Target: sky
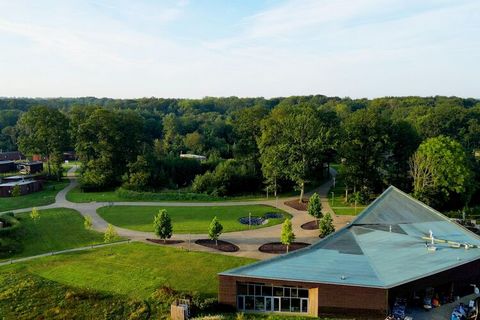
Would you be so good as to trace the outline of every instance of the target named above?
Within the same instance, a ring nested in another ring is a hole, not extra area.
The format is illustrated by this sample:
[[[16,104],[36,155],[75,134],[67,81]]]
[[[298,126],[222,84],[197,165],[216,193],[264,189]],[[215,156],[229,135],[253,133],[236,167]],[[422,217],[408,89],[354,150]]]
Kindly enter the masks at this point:
[[[0,97],[69,97],[88,96],[122,98],[156,97],[199,98],[206,96],[256,96],[270,97],[318,94],[351,98],[418,95],[423,96],[442,95],[480,98],[480,0],[474,0],[170,0],[41,0],[0,0]]]

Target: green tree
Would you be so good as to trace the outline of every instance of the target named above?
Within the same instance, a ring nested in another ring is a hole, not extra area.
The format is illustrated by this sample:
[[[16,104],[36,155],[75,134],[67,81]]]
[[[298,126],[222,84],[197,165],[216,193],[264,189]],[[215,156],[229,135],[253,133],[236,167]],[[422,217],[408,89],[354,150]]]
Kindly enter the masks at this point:
[[[282,225],[281,238],[281,243],[286,246],[287,250],[287,254],[289,251],[289,247],[295,240],[295,235],[293,231],[291,220],[287,218]]]
[[[322,238],[323,238],[336,231],[335,230],[333,223],[333,220],[330,214],[330,213],[327,212],[320,220],[319,226],[320,236]]]
[[[13,197],[19,197],[21,194],[21,189],[19,185],[18,184],[16,185],[12,188],[11,195]]]
[[[216,246],[218,246],[218,239],[223,230],[223,226],[222,225],[218,220],[216,216],[212,219],[212,220],[209,226],[208,234],[210,239],[215,241]]]
[[[157,215],[155,216],[153,224],[154,226],[154,232],[159,238],[164,240],[164,243],[166,243],[166,240],[171,238],[173,231],[171,220],[170,216],[168,214],[166,209],[161,209]]]
[[[113,225],[109,224],[108,224],[106,229],[104,233],[104,241],[105,243],[109,243],[117,239],[118,238],[118,234],[116,230]]]
[[[121,181],[123,176],[127,170],[127,165],[136,161],[144,144],[143,121],[139,114],[132,111],[115,111],[103,109],[96,109],[85,115],[86,116],[76,132],[76,150],[79,157],[83,164],[80,182],[82,188],[91,190],[102,189],[118,185]]]
[[[386,171],[386,156],[389,152],[391,147],[390,140],[390,129],[392,125],[391,121],[374,108],[368,108],[359,110],[351,114],[345,121],[343,125],[343,134],[339,150],[340,155],[344,160],[341,173],[344,177],[347,187],[362,193],[362,198],[367,198],[376,190],[382,189],[382,173]]]
[[[69,145],[70,138],[69,123],[68,118],[62,113],[56,109],[50,108],[43,106],[37,106],[24,113],[17,124],[18,136],[18,143],[20,151],[26,154],[39,154],[48,158],[48,175],[56,175],[59,180],[62,173],[61,164],[63,160],[61,155]],[[55,171],[56,172],[52,172],[52,164]]]
[[[430,205],[442,206],[452,193],[463,194],[465,203],[468,203],[472,191],[470,187],[474,183],[473,178],[474,177],[467,154],[460,143],[451,138],[443,136],[428,139],[421,144],[418,149],[412,157],[410,166],[413,182],[414,196]]]
[[[321,200],[320,196],[316,193],[314,193],[310,198],[309,200],[307,209],[309,214],[315,218],[318,226],[318,222],[319,220],[322,216],[322,207]]]
[[[308,104],[302,104],[293,106],[289,105],[281,106],[274,109],[269,117],[261,122],[262,133],[258,141],[261,157],[262,167],[266,167],[268,174],[274,176],[278,173],[296,183],[300,192],[299,202],[303,202],[305,183],[317,172],[322,172],[323,164],[326,158],[326,152],[332,145],[336,133],[335,128],[339,124],[335,112],[321,111]],[[275,162],[278,169],[272,172],[272,165]]]
[[[30,217],[36,224],[40,218],[40,214],[38,209],[35,207],[31,209]]]
[[[84,228],[87,230],[91,230],[92,228],[93,223],[92,222],[92,218],[89,216],[85,216],[84,219]]]

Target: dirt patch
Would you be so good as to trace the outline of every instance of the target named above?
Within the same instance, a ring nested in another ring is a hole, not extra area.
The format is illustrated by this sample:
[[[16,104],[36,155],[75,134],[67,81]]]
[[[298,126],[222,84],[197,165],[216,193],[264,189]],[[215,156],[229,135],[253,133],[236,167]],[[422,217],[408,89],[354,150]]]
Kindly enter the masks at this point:
[[[153,243],[166,245],[170,245],[182,243],[185,242],[182,240],[174,240],[168,239],[165,241],[161,239],[151,239],[147,238],[146,240]]]
[[[301,228],[307,230],[318,230],[319,226],[318,227],[318,222],[315,220],[308,222],[301,225]]]
[[[286,253],[287,246],[279,242],[273,242],[271,243],[266,243],[259,247],[259,251],[266,253],[270,253],[277,254]],[[300,242],[293,242],[289,247],[289,252],[291,252],[308,246],[311,244]]]
[[[307,211],[308,200],[304,199],[302,203],[299,203],[299,199],[296,199],[292,200],[284,202],[284,204],[290,207],[300,211]]]
[[[195,241],[196,244],[215,249],[220,251],[227,252],[235,252],[239,251],[239,247],[229,242],[221,240],[218,240],[218,244],[216,244],[214,240],[206,239],[200,239]]]

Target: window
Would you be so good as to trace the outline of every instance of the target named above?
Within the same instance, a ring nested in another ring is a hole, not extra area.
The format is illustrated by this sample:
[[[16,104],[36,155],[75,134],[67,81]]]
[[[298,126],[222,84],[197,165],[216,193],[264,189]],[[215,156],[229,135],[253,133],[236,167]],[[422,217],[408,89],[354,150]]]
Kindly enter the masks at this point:
[[[308,289],[292,287],[272,287],[271,285],[267,285],[255,283],[237,283],[237,306],[239,310],[266,312],[283,312],[306,313],[308,312],[308,299],[309,293]]]

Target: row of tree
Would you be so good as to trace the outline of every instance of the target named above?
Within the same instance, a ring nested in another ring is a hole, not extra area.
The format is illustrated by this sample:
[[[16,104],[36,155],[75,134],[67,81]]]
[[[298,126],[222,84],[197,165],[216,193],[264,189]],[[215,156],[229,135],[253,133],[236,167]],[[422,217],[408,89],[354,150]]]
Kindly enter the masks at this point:
[[[192,191],[221,196],[257,192],[267,189],[271,193],[298,188],[301,200],[307,185],[323,178],[327,173],[325,166],[332,162],[343,162],[342,173],[347,186],[347,194],[354,191],[364,203],[391,183],[424,199],[441,199],[430,202],[437,207],[472,205],[479,201],[478,190],[479,165],[473,156],[480,148],[480,105],[479,100],[441,97],[422,98],[416,97],[351,100],[321,96],[307,96],[271,99],[209,98],[197,100],[161,99],[118,100],[93,98],[40,100],[24,99],[0,99],[0,130],[8,129],[8,134],[1,137],[27,154],[40,154],[49,158],[48,174],[59,176],[62,151],[74,149],[83,163],[80,181],[83,189],[90,190],[113,188],[120,186],[137,191],[151,191],[186,188]],[[457,152],[449,163],[445,162],[448,157],[440,157],[442,164],[431,157],[425,156],[425,152],[439,152],[423,145],[453,146]],[[194,153],[206,156],[208,160],[201,163],[194,160],[179,159],[180,153]],[[426,163],[431,165],[427,175],[434,174],[436,178],[419,180],[419,174]],[[438,190],[445,196],[434,195]],[[441,139],[452,139],[448,143]],[[452,177],[458,177],[452,184]]]

